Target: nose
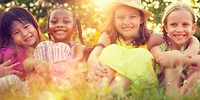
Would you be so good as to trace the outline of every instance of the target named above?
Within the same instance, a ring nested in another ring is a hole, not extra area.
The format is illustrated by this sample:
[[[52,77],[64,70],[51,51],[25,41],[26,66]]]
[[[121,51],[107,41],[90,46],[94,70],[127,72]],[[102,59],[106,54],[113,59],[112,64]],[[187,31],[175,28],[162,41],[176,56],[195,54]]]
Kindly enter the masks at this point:
[[[22,36],[26,37],[29,33],[26,29],[22,31]]]
[[[180,25],[179,24],[176,30],[178,32],[183,32],[183,27]]]
[[[130,23],[130,22],[129,18],[125,18],[124,20],[124,24],[127,25],[131,24]]]
[[[60,22],[57,24],[57,27],[64,27],[64,23]]]

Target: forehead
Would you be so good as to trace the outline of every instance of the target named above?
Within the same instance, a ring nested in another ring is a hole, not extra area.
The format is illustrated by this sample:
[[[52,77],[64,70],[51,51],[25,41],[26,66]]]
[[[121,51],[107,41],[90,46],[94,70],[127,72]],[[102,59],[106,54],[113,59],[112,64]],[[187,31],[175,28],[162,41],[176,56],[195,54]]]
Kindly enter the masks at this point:
[[[174,19],[174,20],[178,21],[179,20],[189,21],[193,20],[192,14],[188,11],[186,10],[176,10],[172,12],[168,15],[167,19],[169,20],[169,21]]]
[[[50,18],[73,18],[73,16],[72,12],[69,11],[65,9],[57,9],[51,12],[53,13],[50,14]]]
[[[29,23],[26,21],[22,21],[14,20],[13,22],[12,20],[11,26],[12,28],[16,28],[18,26],[24,25]]]
[[[139,14],[139,10],[135,8],[127,6],[120,6],[116,8],[115,14]]]
[[[12,20],[11,27],[11,31],[13,31],[20,28],[24,25],[27,24],[27,23],[15,20],[13,22]]]

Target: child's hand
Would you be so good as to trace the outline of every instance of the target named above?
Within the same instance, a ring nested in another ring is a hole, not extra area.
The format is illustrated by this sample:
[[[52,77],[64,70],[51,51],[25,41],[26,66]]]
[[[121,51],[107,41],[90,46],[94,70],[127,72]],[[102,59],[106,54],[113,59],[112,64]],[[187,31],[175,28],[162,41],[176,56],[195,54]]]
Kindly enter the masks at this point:
[[[17,70],[13,70],[13,66],[14,67],[20,63],[18,62],[13,64],[12,65],[10,60],[9,60],[5,62],[0,65],[0,77],[2,77],[9,74],[15,74],[21,76],[22,74],[23,73]]]
[[[157,63],[158,63],[163,67],[173,67],[181,65],[185,66],[186,65],[188,64],[184,62],[186,60],[184,59],[185,57],[181,52],[177,50],[172,50],[174,51],[170,51],[164,52],[156,58],[155,58]]]
[[[196,67],[200,68],[200,55],[192,55],[194,56],[190,56],[190,61],[189,59],[191,66],[198,66]]]
[[[105,65],[97,59],[98,60],[94,60],[92,64],[90,64],[92,63],[88,64],[88,69],[89,73],[93,73],[94,75],[98,77],[102,77],[106,76],[106,75],[108,72],[106,68],[106,65]]]

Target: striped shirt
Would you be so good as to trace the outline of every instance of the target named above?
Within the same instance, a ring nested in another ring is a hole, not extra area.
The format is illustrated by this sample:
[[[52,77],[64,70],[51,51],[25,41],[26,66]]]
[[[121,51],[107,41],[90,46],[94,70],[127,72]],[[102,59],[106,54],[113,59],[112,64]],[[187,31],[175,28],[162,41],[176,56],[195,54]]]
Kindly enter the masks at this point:
[[[74,59],[75,55],[74,52],[75,46],[75,42],[74,45],[73,43],[71,47],[65,43],[59,42],[60,43],[55,43],[51,41],[44,41],[40,43],[39,43],[35,49],[34,52],[33,57],[38,59],[41,60],[47,61],[51,63],[55,63],[57,62],[69,60]]]

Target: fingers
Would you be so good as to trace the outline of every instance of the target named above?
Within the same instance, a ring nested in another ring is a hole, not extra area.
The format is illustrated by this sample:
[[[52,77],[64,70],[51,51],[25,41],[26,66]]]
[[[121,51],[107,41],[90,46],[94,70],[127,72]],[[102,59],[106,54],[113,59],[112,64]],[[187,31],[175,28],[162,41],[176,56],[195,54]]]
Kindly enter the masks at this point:
[[[107,66],[101,62],[99,62],[98,65],[98,70],[103,73],[107,73],[107,69],[106,68]]]
[[[11,65],[11,60],[8,60],[6,61],[0,65],[0,66],[9,68],[10,69],[11,69],[16,66],[20,64],[20,62],[19,62],[12,64]]]
[[[16,70],[12,70],[8,73],[10,74],[14,74],[18,76],[22,76],[24,74],[21,72]]]
[[[9,60],[5,61],[5,62],[0,65],[2,66],[9,66],[11,64],[11,60]]]
[[[15,63],[10,65],[9,66],[8,68],[12,69],[14,67],[20,64],[20,62]]]

